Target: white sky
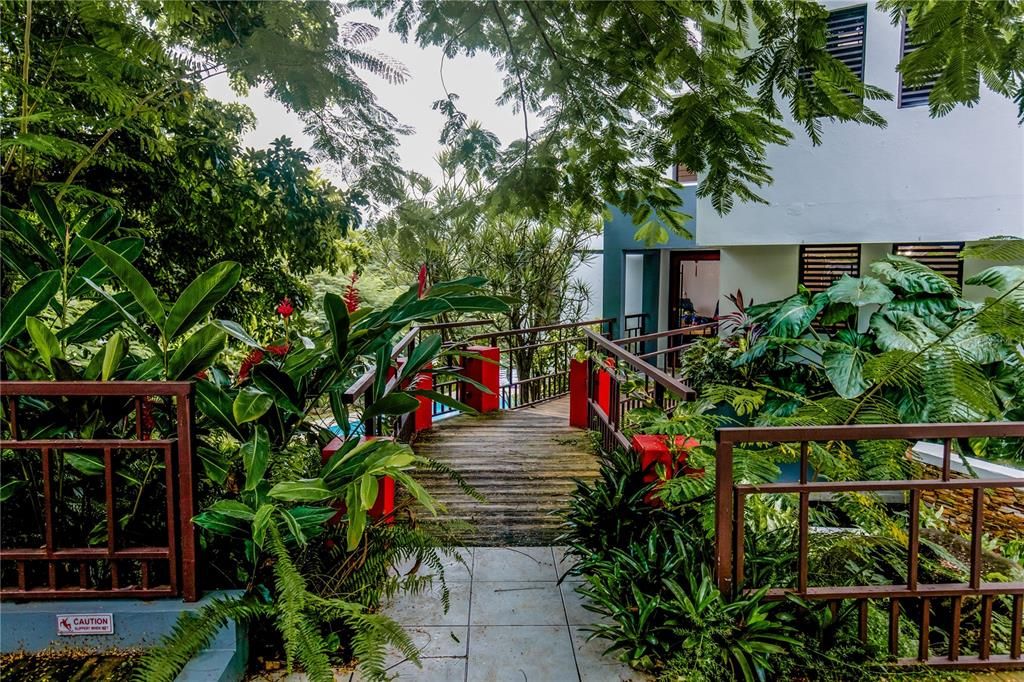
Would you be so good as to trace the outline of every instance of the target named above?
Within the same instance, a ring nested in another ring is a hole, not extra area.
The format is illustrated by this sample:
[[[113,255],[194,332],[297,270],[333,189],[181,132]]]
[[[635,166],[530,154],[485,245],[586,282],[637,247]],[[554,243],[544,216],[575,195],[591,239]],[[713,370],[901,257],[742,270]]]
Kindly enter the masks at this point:
[[[402,123],[414,127],[415,133],[402,139],[400,155],[404,167],[421,173],[436,181],[440,178],[434,158],[439,150],[438,139],[445,117],[430,108],[433,102],[444,97],[440,74],[441,48],[422,49],[411,43],[402,43],[398,36],[387,31],[386,21],[377,20],[369,12],[361,11],[346,15],[345,20],[372,24],[380,28],[380,35],[362,48],[388,55],[404,64],[410,75],[404,84],[391,84],[369,73],[363,74],[383,106],[393,113]],[[444,62],[444,79],[449,91],[459,95],[458,106],[473,120],[477,120],[498,136],[503,145],[524,136],[522,114],[513,114],[512,106],[500,107],[495,103],[501,91],[500,77],[494,61],[489,56],[479,54],[471,59],[462,57]],[[267,148],[272,140],[286,134],[298,145],[309,149],[309,138],[303,134],[301,121],[278,102],[263,95],[262,91],[254,90],[241,99],[232,92],[225,75],[207,81],[208,94],[221,100],[246,103],[256,113],[257,125],[243,137],[244,146]],[[531,131],[538,122],[531,117]]]

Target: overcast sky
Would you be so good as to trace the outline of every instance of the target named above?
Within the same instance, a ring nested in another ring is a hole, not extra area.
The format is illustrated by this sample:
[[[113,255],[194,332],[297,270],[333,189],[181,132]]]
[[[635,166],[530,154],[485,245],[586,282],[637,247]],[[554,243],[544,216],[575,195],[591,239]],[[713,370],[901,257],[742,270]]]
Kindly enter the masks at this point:
[[[401,122],[414,128],[415,133],[403,139],[400,154],[404,166],[438,180],[439,174],[434,159],[439,148],[438,139],[445,118],[430,108],[433,102],[445,96],[440,77],[441,48],[423,50],[413,44],[403,44],[398,36],[387,31],[386,23],[376,19],[368,12],[353,12],[344,18],[349,21],[361,21],[379,27],[380,35],[363,49],[385,54],[401,61],[410,73],[406,83],[395,85],[367,73],[363,74],[383,105],[399,118]],[[524,135],[522,117],[513,113],[511,106],[499,107],[495,102],[501,90],[500,76],[490,56],[477,54],[473,59],[461,58],[444,61],[444,77],[448,90],[459,95],[459,107],[472,119],[479,120],[505,144]],[[290,136],[296,143],[308,149],[310,140],[303,134],[301,121],[275,100],[266,97],[255,89],[241,99],[231,91],[226,77],[222,76],[206,82],[209,94],[224,101],[242,101],[254,110],[257,120],[256,126],[244,138],[244,145],[260,148],[267,147],[272,140],[282,135]]]

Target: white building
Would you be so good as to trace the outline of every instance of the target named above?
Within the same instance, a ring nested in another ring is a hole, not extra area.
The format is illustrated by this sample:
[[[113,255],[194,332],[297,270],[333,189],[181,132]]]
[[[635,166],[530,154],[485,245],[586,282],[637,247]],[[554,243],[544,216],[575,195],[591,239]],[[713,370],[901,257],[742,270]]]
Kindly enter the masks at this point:
[[[861,275],[869,263],[893,251],[910,255],[946,253],[948,257],[933,258],[932,264],[961,279],[972,272],[960,272],[954,255],[964,243],[996,235],[1024,236],[1024,130],[1018,125],[1015,103],[983,87],[980,104],[970,108],[961,106],[942,118],[929,117],[926,90],[903,89],[896,68],[904,48],[904,32],[871,3],[826,2],[833,13],[830,22],[832,52],[868,82],[894,93],[894,101],[870,103],[889,123],[885,128],[824,121],[823,144],[815,148],[799,125],[788,123],[795,134],[789,145],[772,147],[767,155],[775,183],[759,191],[768,204],[737,204],[729,214],[719,215],[706,199],[695,199],[696,177],[684,190],[682,199],[686,212],[695,216],[692,241],[676,237],[655,250],[633,240],[633,221],[617,212],[605,226],[603,304],[604,315],[626,316],[645,312],[647,332],[680,326],[680,298],[689,299],[699,315],[710,317],[733,309],[726,297],[740,289],[746,298],[762,303],[795,294],[798,282],[818,291],[842,274]],[[978,296],[968,286],[965,296]]]

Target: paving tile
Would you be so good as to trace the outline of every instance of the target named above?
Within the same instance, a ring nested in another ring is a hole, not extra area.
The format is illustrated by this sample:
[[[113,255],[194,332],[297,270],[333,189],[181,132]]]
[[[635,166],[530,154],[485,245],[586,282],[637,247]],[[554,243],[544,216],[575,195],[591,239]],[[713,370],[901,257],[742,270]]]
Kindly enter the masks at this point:
[[[488,548],[476,548],[474,554],[474,579],[480,581],[548,581],[557,580],[558,576],[554,566],[554,557],[550,547],[490,547]]]
[[[625,664],[618,661],[611,655],[603,657],[602,653],[608,646],[608,641],[598,638],[587,641],[588,632],[578,627],[572,627],[571,633],[575,654],[575,659],[577,664],[581,682],[652,682],[655,678],[634,670]]]
[[[446,657],[465,657],[467,652],[468,628],[456,626],[404,626],[418,652],[420,659]],[[396,649],[389,647],[385,659],[388,665],[396,664],[405,660],[405,656]]]
[[[388,675],[402,682],[465,682],[466,658],[459,658],[434,658],[422,659],[420,667],[411,662],[406,662],[396,665],[388,670]],[[362,682],[367,679],[361,676],[358,671],[352,676],[352,682]]]
[[[450,610],[445,614],[441,601],[441,586],[435,583],[430,589],[418,594],[406,594],[400,595],[382,611],[400,624],[408,626],[468,626],[471,582],[448,582],[450,594]]]
[[[469,659],[466,682],[572,682],[579,679],[573,655],[572,645],[568,627],[564,626],[487,626],[470,628]]]
[[[471,615],[471,625],[515,625],[519,626],[534,625],[566,625],[566,619],[557,584],[553,581],[537,582],[513,581],[488,582],[477,580],[473,584]]]
[[[590,601],[576,590],[582,584],[564,582],[560,585],[561,595],[564,603],[567,621],[570,626],[584,626],[608,621],[607,617],[602,616],[584,608],[584,604]]]
[[[445,581],[468,581],[472,578],[473,548],[459,548],[458,553],[462,561],[454,556],[442,556],[442,567],[444,571]],[[404,576],[416,563],[412,558],[397,564],[394,568]],[[422,576],[435,575],[434,569],[425,563],[420,565],[416,575]]]
[[[566,555],[567,548],[562,546],[554,546],[553,551],[556,570],[560,579],[564,582],[584,582],[581,576],[569,573],[576,561],[576,557],[571,555]]]

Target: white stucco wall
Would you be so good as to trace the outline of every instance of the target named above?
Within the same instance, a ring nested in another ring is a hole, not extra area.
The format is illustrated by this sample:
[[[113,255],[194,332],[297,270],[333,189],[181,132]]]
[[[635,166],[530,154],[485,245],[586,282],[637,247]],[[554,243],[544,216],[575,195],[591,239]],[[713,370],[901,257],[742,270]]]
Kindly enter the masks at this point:
[[[870,3],[867,15],[865,67],[865,82],[887,89],[895,99],[870,103],[888,122],[887,128],[824,121],[823,144],[815,148],[798,125],[788,124],[795,136],[788,146],[772,147],[767,155],[775,184],[758,191],[770,204],[739,204],[726,216],[717,215],[707,199],[698,200],[697,243],[703,245],[777,244],[918,241],[963,241],[1001,234],[1024,236],[1024,129],[1017,125],[1015,103],[982,87],[981,102],[973,108],[959,107],[943,118],[930,119],[927,107],[897,109],[900,29],[891,25],[887,15]],[[827,2],[832,9],[863,3]]]
[[[778,246],[742,246],[721,249],[719,282],[720,300],[720,313],[724,315],[735,311],[735,307],[728,301],[727,296],[741,289],[746,303],[764,303],[780,299],[794,294],[797,288],[799,247],[790,245]]]
[[[627,254],[625,256],[623,284],[623,315],[629,315],[643,312],[643,254]]]

